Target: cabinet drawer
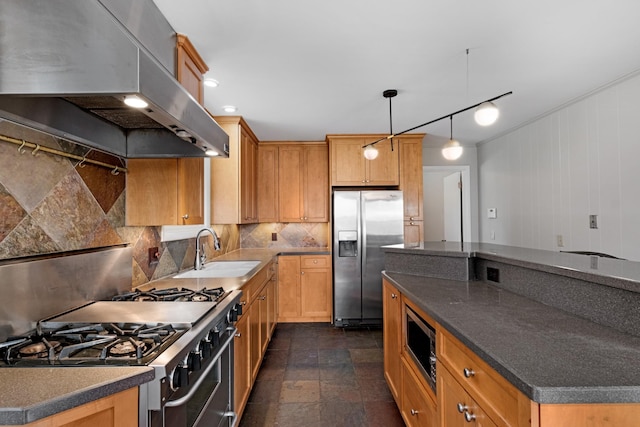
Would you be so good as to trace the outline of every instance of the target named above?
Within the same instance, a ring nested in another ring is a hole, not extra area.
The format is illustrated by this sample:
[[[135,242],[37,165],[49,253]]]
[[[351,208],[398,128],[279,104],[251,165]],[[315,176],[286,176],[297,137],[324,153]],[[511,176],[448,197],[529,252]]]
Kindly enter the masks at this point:
[[[496,425],[470,396],[446,369],[440,369],[438,373],[440,412],[440,417],[442,421],[442,425],[448,427],[461,427],[465,426],[486,427],[495,427]]]
[[[402,357],[402,367],[401,371],[402,375],[402,384],[401,413],[404,420],[408,427],[419,427],[423,426],[427,427],[436,426],[438,418],[437,413],[436,404],[428,394],[415,374],[407,363]]]
[[[519,409],[519,398],[524,396],[518,390],[484,362],[463,344],[447,332],[438,331],[437,354],[438,361],[445,365],[453,376],[469,394],[488,414],[492,418],[500,424],[509,425],[518,425]]]
[[[325,255],[319,256],[301,256],[301,269],[312,268],[325,268],[330,265],[329,256]]]

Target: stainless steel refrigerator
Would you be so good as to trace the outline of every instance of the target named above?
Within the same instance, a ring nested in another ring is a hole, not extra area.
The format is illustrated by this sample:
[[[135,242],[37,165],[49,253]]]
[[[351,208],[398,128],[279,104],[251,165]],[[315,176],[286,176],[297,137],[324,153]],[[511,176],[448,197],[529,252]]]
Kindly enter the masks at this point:
[[[332,208],[333,270],[334,326],[378,325],[382,323],[382,283],[381,274],[384,262],[384,255],[380,247],[386,245],[403,243],[403,197],[401,191],[373,190],[369,191],[334,191]]]

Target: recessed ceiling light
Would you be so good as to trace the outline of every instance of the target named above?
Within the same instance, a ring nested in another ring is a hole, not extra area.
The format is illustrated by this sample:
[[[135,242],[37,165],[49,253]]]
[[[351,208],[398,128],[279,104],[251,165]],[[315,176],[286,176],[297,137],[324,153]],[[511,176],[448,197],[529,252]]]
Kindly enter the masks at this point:
[[[237,107],[229,105],[225,106],[222,107],[222,108],[225,112],[229,113],[233,113],[237,111]]]
[[[219,82],[217,80],[210,78],[205,78],[204,81],[204,85],[210,87],[215,87],[219,86]]]
[[[148,103],[142,99],[135,95],[126,95],[124,99],[124,103],[129,106],[135,108],[144,108],[148,106]]]

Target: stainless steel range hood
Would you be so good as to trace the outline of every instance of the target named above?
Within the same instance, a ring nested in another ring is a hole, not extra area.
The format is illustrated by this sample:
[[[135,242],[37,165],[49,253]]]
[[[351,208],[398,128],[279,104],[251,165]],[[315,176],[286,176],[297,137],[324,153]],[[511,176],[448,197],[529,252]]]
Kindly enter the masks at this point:
[[[144,47],[130,33],[100,1],[93,0],[1,0],[0,5],[0,117],[75,142],[127,158],[204,157],[208,148],[224,156],[228,147],[228,136],[208,113]],[[136,110],[123,104],[126,95],[136,95],[150,104],[145,108]]]

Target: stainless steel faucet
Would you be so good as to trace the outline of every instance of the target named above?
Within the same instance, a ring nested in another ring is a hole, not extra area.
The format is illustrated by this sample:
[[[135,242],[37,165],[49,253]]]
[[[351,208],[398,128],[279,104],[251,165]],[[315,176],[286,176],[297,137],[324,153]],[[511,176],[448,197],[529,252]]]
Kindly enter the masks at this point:
[[[214,230],[208,228],[204,228],[198,232],[196,238],[196,252],[194,265],[194,269],[197,270],[202,269],[206,260],[206,254],[203,247],[201,249],[200,241],[200,237],[203,232],[208,232],[212,235],[214,242],[214,250],[220,250],[220,242],[218,237]]]

